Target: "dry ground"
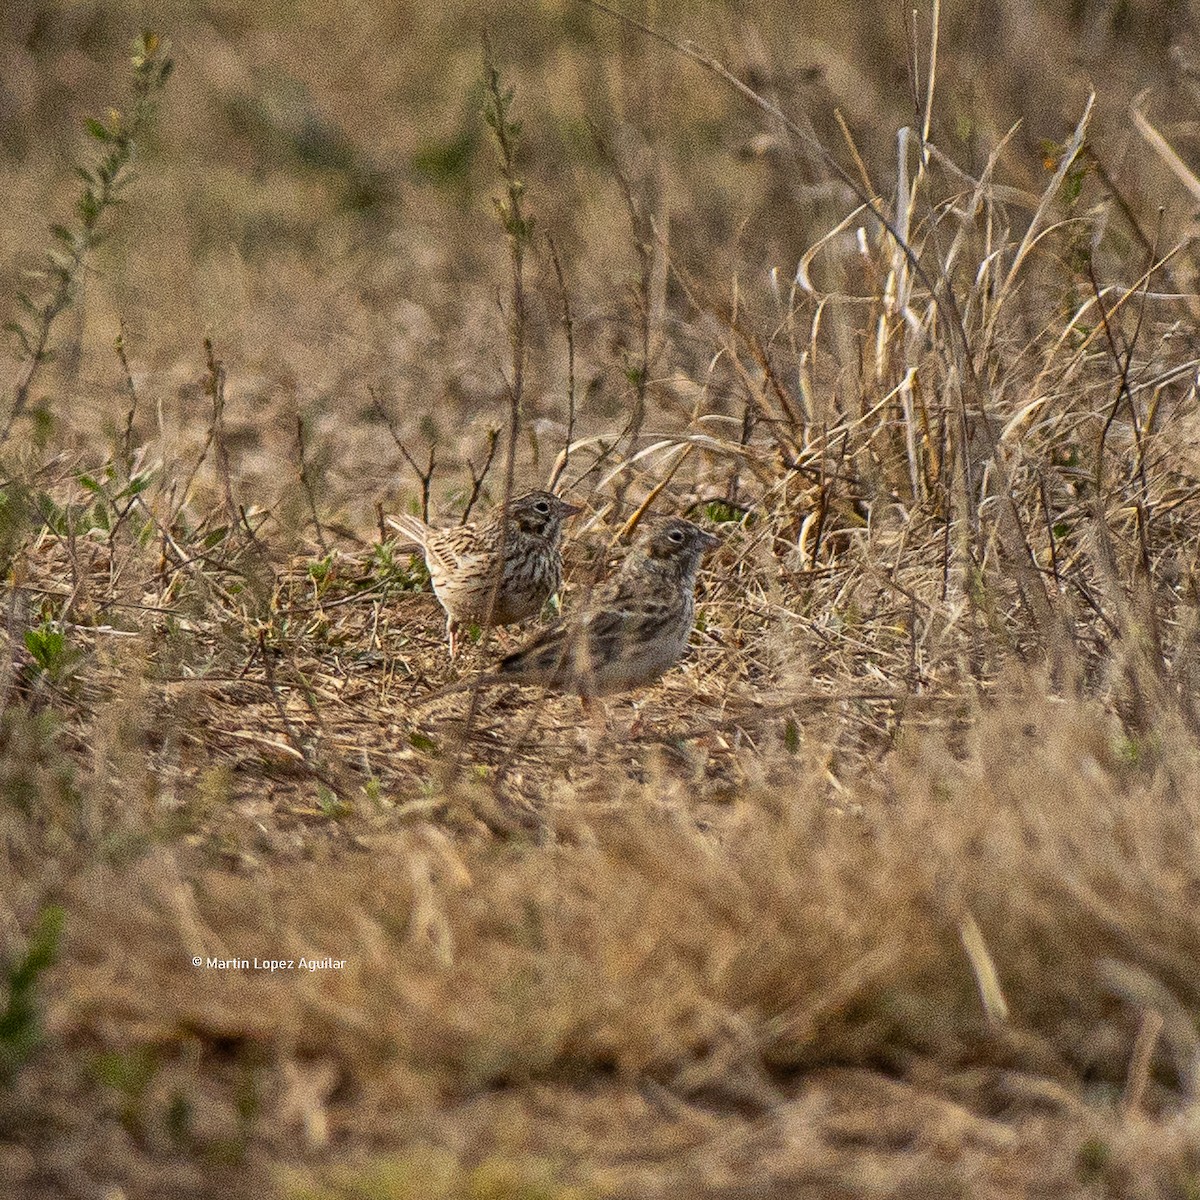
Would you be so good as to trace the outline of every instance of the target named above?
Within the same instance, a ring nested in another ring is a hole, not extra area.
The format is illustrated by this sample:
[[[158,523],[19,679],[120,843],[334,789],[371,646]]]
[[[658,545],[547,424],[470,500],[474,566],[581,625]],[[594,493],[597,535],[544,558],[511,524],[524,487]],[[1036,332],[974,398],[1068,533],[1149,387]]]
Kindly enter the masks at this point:
[[[1200,1191],[1200,734],[1197,586],[1200,486],[1194,161],[1197,61],[1181,9],[1152,3],[1062,13],[1035,3],[943,17],[930,104],[931,17],[783,4],[647,6],[640,17],[710,48],[754,93],[588,4],[499,5],[485,16],[521,130],[513,168],[535,227],[516,262],[492,201],[515,193],[491,151],[477,13],[470,5],[204,6],[157,14],[178,65],[138,146],[138,173],[54,321],[19,306],[53,223],[78,221],[71,165],[107,151],[74,135],[81,115],[125,103],[114,66],[137,25],[132,5],[34,4],[0,14],[0,178],[12,218],[0,231],[0,288],[26,330],[52,329],[53,362],[12,352],[5,404],[28,394],[0,449],[0,1191],[19,1197],[281,1196],[386,1200],[730,1200],[755,1197],[1196,1197]],[[526,689],[460,690],[495,657],[495,637],[479,638],[453,666],[423,568],[387,540],[382,514],[403,506],[449,524],[502,499],[515,392],[514,487],[555,481],[584,510],[568,531],[566,610],[612,565],[641,511],[686,513],[722,538],[703,569],[690,654],[658,686],[612,702],[607,737],[582,750],[579,702]]]

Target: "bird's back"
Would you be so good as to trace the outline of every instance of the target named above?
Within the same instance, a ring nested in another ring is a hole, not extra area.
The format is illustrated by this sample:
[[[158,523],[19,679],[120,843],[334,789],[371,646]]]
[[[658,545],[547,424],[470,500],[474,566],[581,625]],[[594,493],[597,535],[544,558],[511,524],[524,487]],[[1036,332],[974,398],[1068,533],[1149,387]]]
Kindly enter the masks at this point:
[[[612,578],[598,588],[582,611],[572,620],[560,622],[502,660],[497,671],[515,682],[536,683],[585,695],[600,696],[642,686],[654,680],[673,665],[682,654],[694,620],[695,603],[690,578],[683,587],[677,571],[661,567],[635,550]]]

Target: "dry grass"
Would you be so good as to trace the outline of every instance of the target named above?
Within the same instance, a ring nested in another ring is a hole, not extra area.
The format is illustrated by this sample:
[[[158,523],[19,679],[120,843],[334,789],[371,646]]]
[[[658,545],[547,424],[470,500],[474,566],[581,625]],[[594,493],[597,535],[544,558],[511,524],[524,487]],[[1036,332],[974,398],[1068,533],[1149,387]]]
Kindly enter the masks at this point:
[[[688,14],[755,89],[748,101],[682,58],[587,8],[550,6],[521,34],[503,12],[494,35],[503,76],[516,84],[528,207],[556,245],[484,223],[497,180],[472,117],[479,54],[433,20],[415,45],[368,5],[348,9],[355,52],[271,51],[270,20],[217,10],[172,32],[183,65],[117,234],[54,329],[59,359],[37,366],[29,406],[2,447],[0,545],[7,583],[0,660],[0,1173],[17,1196],[267,1195],[384,1200],[732,1200],[736,1197],[1197,1196],[1199,1192],[1200,716],[1196,710],[1198,425],[1186,128],[1152,104],[1134,145],[1113,131],[1121,71],[1091,108],[1070,80],[1036,78],[1028,103],[1055,96],[1054,147],[1003,135],[1020,89],[964,100],[974,62],[1012,63],[972,28],[944,27],[928,155],[914,131],[898,166],[895,131],[912,116],[857,88],[906,52],[854,20],[824,49],[799,39],[784,5],[731,28],[701,5]],[[579,702],[527,690],[459,691],[495,652],[485,638],[452,667],[423,570],[383,539],[379,509],[426,506],[444,522],[500,499],[514,407],[517,487],[557,477],[585,512],[569,531],[567,608],[603,573],[642,507],[691,515],[722,536],[702,575],[697,631],[687,660],[654,688],[611,704],[609,737],[591,754],[579,750]],[[29,123],[2,173],[12,195],[35,195],[33,131],[55,129],[52,98],[14,67]],[[1022,70],[1034,77],[1054,16],[1028,5]],[[1152,59],[1161,49],[1095,25],[1092,45]],[[456,100],[465,143],[430,121],[441,87]],[[33,263],[45,214],[14,238],[13,263]],[[427,97],[405,76],[441,47],[441,70]],[[775,65],[824,56],[819,87]],[[849,179],[809,142],[807,110]],[[58,220],[72,192],[60,181],[45,194]],[[241,963],[336,959],[314,970]],[[846,97],[848,147],[829,113]],[[379,166],[400,145],[411,175]],[[12,15],[4,54],[23,63]],[[1172,18],[1147,8],[1146,37]]]

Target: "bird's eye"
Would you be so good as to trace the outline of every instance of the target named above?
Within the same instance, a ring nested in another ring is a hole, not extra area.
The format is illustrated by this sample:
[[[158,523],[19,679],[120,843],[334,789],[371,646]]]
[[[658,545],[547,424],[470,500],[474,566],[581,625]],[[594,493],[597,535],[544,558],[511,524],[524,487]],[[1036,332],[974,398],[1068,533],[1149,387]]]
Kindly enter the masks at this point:
[[[669,540],[674,544],[678,545],[682,543],[684,539],[682,531],[676,529],[671,531],[668,535]]]
[[[542,500],[535,503],[535,510],[541,515],[548,515],[550,511],[550,507],[547,501]]]

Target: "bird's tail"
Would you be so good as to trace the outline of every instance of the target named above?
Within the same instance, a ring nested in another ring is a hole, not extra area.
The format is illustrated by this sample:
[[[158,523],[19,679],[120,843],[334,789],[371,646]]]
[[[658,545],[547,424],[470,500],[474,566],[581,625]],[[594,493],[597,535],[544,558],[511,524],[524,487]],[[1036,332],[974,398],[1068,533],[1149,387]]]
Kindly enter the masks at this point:
[[[387,517],[386,522],[389,526],[408,537],[416,547],[423,549],[432,530],[426,523],[419,518],[408,514]]]

